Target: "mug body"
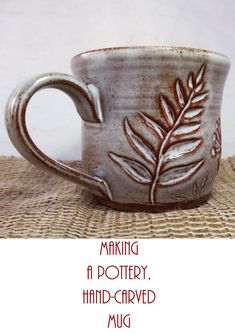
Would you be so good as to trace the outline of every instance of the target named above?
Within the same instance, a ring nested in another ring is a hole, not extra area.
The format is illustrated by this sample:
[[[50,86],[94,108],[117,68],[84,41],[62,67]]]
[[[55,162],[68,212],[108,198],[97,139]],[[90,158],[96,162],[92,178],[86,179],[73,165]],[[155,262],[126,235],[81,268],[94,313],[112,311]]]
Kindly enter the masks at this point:
[[[84,169],[89,175],[103,179],[108,184],[113,200],[100,200],[112,207],[129,210],[141,209],[155,211],[167,208],[198,206],[210,196],[213,182],[218,170],[221,153],[220,111],[224,84],[229,68],[229,61],[226,56],[205,50],[170,47],[125,47],[90,51],[76,56],[72,60],[72,70],[74,75],[88,84],[93,84],[98,88],[103,119],[102,123],[83,122],[82,137],[82,161]]]

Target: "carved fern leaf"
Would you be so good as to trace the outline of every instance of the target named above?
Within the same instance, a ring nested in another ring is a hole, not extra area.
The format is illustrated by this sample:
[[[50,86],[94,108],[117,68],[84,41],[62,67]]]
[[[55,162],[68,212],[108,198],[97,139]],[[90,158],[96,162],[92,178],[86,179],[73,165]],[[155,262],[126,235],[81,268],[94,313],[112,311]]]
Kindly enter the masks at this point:
[[[147,144],[148,143],[144,142],[144,138],[135,132],[134,131],[129,122],[127,118],[125,118],[124,123],[124,128],[127,139],[130,144],[136,152],[138,154],[146,161],[147,161],[152,164],[155,164],[156,158],[152,150]]]
[[[183,108],[185,105],[184,90],[184,89],[181,82],[179,82],[181,81],[177,79],[176,82],[176,92],[178,100],[178,103],[181,108]]]
[[[195,133],[198,131],[201,125],[200,123],[191,123],[187,124],[183,124],[177,128],[174,132],[174,136],[175,136],[179,137],[184,136]]]
[[[172,127],[174,124],[175,118],[175,114],[172,108],[169,104],[165,97],[161,95],[160,98],[160,106],[163,113],[164,117],[166,120],[169,127]]]
[[[129,158],[124,157],[111,152],[110,151],[109,156],[113,162],[120,166],[126,174],[130,177],[135,181],[142,184],[150,184],[152,179],[152,177],[150,171],[143,165],[141,163]]]
[[[190,73],[188,79],[188,86],[191,90],[194,86],[194,82],[195,78],[194,80],[194,74],[192,73]]]
[[[163,140],[166,135],[166,131],[156,122],[151,119],[151,118],[146,115],[142,113],[140,113],[140,115],[144,121],[145,125],[153,131],[158,136],[160,140]]]
[[[199,146],[202,142],[202,139],[194,138],[196,139],[189,139],[181,141],[179,141],[170,145],[166,150],[163,156],[163,160],[166,162],[170,161],[177,158],[187,155],[190,153],[193,153]]]
[[[208,95],[208,93],[206,92],[199,95],[197,95],[192,99],[192,103],[197,103],[201,102],[206,99],[206,98]]]
[[[196,93],[197,93],[201,92],[202,88],[203,90],[204,84],[202,81],[197,87],[196,85],[195,92]]]
[[[168,186],[172,186],[182,182],[188,179],[197,172],[198,169],[203,165],[204,161],[205,160],[201,160],[187,165],[183,165],[175,166],[171,168],[165,170],[161,175],[158,183],[159,185],[164,187]]]
[[[203,64],[199,70],[197,75],[196,78],[196,85],[198,85],[202,80],[204,76],[205,70],[205,64]]]
[[[196,108],[192,108],[188,110],[184,117],[185,119],[190,120],[194,119],[196,117],[200,116],[204,110],[204,108],[202,107],[194,107]]]

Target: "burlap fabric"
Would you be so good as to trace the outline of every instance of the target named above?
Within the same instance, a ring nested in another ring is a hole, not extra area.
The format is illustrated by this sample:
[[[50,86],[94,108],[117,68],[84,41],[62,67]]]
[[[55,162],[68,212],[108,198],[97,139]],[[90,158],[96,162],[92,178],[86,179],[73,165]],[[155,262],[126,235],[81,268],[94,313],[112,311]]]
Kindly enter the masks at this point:
[[[0,157],[0,237],[5,238],[157,238],[235,238],[235,157],[222,161],[219,173],[216,179],[212,198],[207,203],[196,209],[183,210],[160,213],[133,213],[116,211],[102,206],[82,187],[46,173],[36,168],[22,158],[6,157]],[[69,162],[74,167],[79,166],[81,162]]]

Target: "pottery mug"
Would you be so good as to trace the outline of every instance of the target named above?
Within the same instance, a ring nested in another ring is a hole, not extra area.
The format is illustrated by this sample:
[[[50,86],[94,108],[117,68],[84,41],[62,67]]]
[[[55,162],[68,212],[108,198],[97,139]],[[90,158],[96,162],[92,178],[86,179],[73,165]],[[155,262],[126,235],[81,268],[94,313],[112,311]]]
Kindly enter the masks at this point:
[[[72,71],[74,76],[58,73],[46,73],[33,77],[17,87],[10,97],[6,109],[6,123],[9,135],[13,143],[20,153],[33,164],[84,186],[92,193],[97,196],[100,202],[114,208],[125,210],[159,211],[174,208],[188,208],[197,206],[206,201],[210,195],[214,179],[217,174],[221,152],[220,112],[224,83],[230,66],[229,59],[224,55],[210,51],[198,49],[175,47],[120,47],[89,51],[75,56],[72,60]],[[76,170],[45,155],[33,142],[26,127],[25,116],[28,103],[33,94],[39,90],[47,87],[61,89],[71,97],[83,122],[82,133],[82,170]]]

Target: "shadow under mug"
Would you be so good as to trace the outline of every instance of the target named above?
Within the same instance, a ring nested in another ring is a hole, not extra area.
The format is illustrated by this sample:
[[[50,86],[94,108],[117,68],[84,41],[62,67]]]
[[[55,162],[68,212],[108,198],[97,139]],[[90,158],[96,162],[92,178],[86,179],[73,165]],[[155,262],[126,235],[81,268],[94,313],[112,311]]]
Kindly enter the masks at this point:
[[[72,71],[74,76],[58,73],[46,73],[31,78],[16,88],[10,97],[6,109],[6,123],[10,139],[20,153],[33,164],[84,186],[92,193],[97,196],[100,202],[114,208],[131,211],[159,211],[177,208],[189,208],[198,206],[209,198],[213,182],[218,170],[221,151],[220,111],[224,84],[230,65],[228,58],[221,54],[205,50],[176,47],[122,47],[89,51],[75,56],[72,60]],[[43,88],[57,88],[68,94],[72,99],[83,122],[82,134],[83,138],[82,157],[83,169],[78,171],[47,156],[34,144],[27,130],[25,116],[28,103],[33,94]]]

